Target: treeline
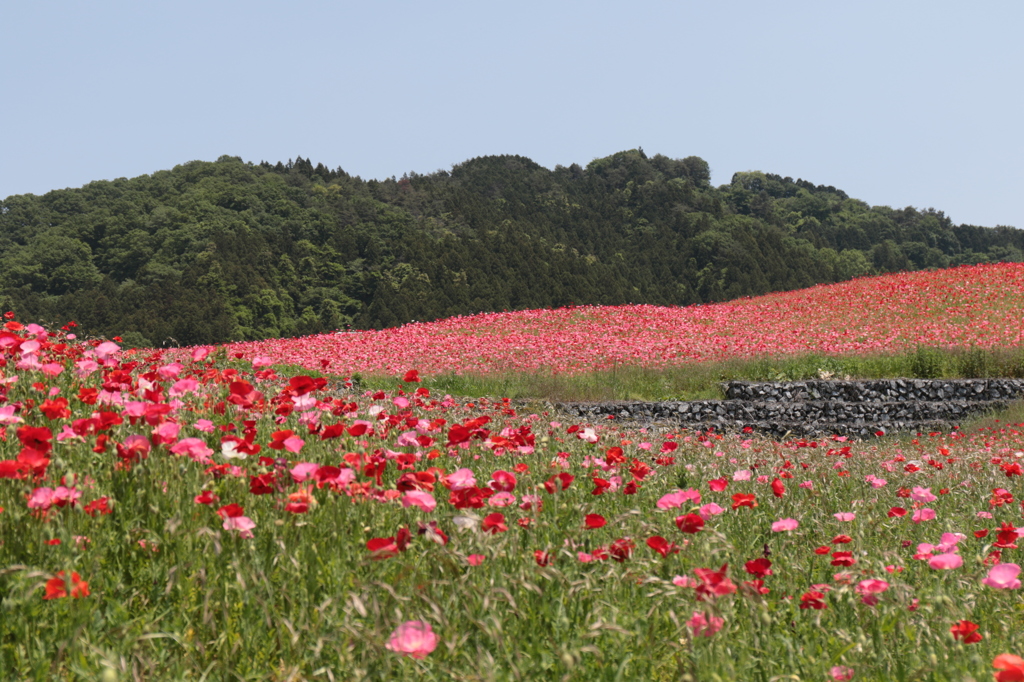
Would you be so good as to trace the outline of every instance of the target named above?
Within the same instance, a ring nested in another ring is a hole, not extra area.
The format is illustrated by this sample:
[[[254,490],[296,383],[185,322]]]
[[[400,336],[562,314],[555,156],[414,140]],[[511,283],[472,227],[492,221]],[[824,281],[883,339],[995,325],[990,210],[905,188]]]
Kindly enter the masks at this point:
[[[139,178],[94,182],[80,188],[9,197],[0,204],[0,308],[15,311],[21,320],[60,324],[74,319],[85,334],[123,337],[128,344],[161,346],[300,335],[346,328],[378,328],[475,312],[596,304],[641,303],[687,305],[846,280],[860,275],[985,262],[1024,260],[1024,230],[954,225],[941,211],[873,207],[837,189],[759,172],[737,173],[729,185],[713,188],[707,163],[696,156],[680,160],[633,150],[551,171],[522,156],[481,157],[432,174],[369,181],[299,158],[286,164],[246,163],[235,157],[189,163]]]

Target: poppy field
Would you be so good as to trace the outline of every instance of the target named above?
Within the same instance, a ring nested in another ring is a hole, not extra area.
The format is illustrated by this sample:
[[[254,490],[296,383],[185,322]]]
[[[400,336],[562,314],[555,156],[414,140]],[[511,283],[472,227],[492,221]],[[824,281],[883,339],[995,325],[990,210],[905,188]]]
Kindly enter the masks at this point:
[[[1024,263],[1003,263],[861,278],[841,283],[714,304],[684,307],[634,306],[593,306],[472,315],[381,330],[229,344],[227,348],[269,363],[281,363],[338,374],[379,374],[398,376],[412,366],[425,375],[474,373],[481,374],[527,373],[580,374],[626,367],[661,368],[763,356],[792,356],[811,353],[829,356],[899,354],[922,346],[940,348],[1014,348],[1024,345],[1021,311],[1024,307]]]
[[[957,430],[864,441],[842,439],[772,441],[752,433],[728,434],[604,423],[575,423],[498,398],[467,399],[433,393],[421,379],[442,370],[443,353],[404,364],[408,329],[378,332],[379,366],[396,377],[389,390],[363,390],[346,380],[332,350],[309,359],[310,372],[285,372],[278,363],[300,364],[292,352],[303,340],[213,348],[173,351],[121,349],[115,341],[75,339],[74,326],[52,331],[7,317],[0,334],[0,673],[2,679],[205,680],[979,680],[1024,681],[1024,611],[1020,577],[1024,522],[1024,425],[1014,412]],[[902,274],[885,286],[930,306],[934,339],[1009,346],[1020,344],[1011,306],[1021,290],[1017,265],[948,271],[977,278],[959,309],[938,301],[935,287],[957,288],[947,272],[919,274],[930,293],[917,295]],[[864,326],[864,347],[901,332],[898,324],[874,328],[866,310],[845,323]],[[473,353],[499,352],[501,335],[483,342],[466,331]],[[586,327],[604,310],[538,311],[577,317]],[[542,347],[559,326],[531,331]],[[723,349],[751,347],[739,332]]]

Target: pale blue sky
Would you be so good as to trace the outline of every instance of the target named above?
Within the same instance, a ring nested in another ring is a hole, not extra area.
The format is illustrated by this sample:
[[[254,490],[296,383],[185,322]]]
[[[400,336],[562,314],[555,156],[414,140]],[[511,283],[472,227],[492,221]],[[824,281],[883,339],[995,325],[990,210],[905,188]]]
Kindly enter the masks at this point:
[[[251,161],[286,161],[299,155],[370,179],[433,172],[482,154],[522,154],[548,167],[581,163],[637,146],[672,157],[700,156],[711,164],[714,184],[727,183],[735,171],[762,170],[835,186],[871,204],[943,209],[956,223],[1024,225],[1024,39],[1024,1],[711,2],[635,1],[627,2],[351,2],[177,0],[170,2],[96,0],[92,2],[8,2],[0,14],[0,197],[145,174],[195,159],[212,160],[226,153]]]

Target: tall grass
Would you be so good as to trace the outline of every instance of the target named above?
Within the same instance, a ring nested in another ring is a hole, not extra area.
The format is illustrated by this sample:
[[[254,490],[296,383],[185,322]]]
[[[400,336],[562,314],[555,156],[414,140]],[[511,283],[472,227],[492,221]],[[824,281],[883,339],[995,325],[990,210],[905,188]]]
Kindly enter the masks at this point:
[[[471,397],[495,396],[556,401],[671,400],[698,400],[723,398],[721,383],[729,381],[793,381],[813,379],[955,378],[1024,377],[1024,349],[943,348],[920,346],[913,351],[895,355],[832,356],[815,354],[744,359],[665,367],[621,366],[611,370],[578,374],[531,373],[478,374],[471,372],[424,377],[424,384],[434,392]],[[392,390],[398,385],[398,378],[378,375],[356,375],[357,384],[373,390]]]

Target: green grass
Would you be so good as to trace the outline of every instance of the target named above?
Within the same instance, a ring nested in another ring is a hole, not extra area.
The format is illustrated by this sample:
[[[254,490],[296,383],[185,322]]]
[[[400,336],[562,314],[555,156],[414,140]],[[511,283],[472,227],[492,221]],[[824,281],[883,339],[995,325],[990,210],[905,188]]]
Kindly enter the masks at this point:
[[[423,375],[423,384],[434,393],[473,397],[501,397],[555,401],[672,400],[722,399],[721,383],[729,381],[791,381],[828,378],[835,379],[1024,377],[1024,349],[946,349],[922,346],[912,352],[896,355],[829,356],[817,355],[766,357],[658,368],[623,366],[611,370],[573,375],[548,373],[481,375],[468,372],[463,374]],[[369,390],[395,390],[401,377],[356,375],[357,384]]]

